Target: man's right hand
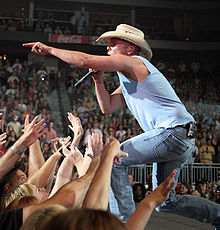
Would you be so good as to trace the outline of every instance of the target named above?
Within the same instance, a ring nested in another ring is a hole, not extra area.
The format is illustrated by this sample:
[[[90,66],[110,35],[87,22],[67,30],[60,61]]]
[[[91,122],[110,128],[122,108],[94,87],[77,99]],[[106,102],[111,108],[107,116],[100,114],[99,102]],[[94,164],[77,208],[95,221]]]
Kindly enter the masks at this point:
[[[95,83],[102,84],[103,82],[103,75],[104,71],[97,71],[91,70],[96,73],[92,76],[92,80],[93,79]]]
[[[37,54],[41,55],[45,55],[49,54],[50,47],[40,42],[33,42],[31,43],[27,43],[21,44],[25,47],[30,47],[32,48],[31,51]]]

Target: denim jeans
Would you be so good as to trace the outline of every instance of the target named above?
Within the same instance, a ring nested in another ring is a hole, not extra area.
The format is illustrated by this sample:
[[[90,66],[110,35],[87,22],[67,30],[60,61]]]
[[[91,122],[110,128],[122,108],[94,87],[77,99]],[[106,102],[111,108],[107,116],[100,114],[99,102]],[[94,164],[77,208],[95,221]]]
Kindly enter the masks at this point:
[[[133,196],[132,189],[130,185],[126,170],[126,166],[147,163],[153,163],[153,171],[152,175],[153,185],[153,189],[154,189],[167,178],[174,169],[177,169],[177,173],[175,177],[175,182],[177,183],[181,167],[187,160],[191,153],[195,143],[195,140],[186,137],[186,129],[181,127],[177,127],[172,129],[165,129],[161,128],[152,130],[139,135],[126,141],[121,144],[121,150],[129,154],[128,158],[121,158],[122,162],[112,169],[110,199],[110,211],[119,216],[125,223],[135,210],[135,204],[133,200]],[[198,206],[198,204],[194,204],[195,199],[185,198],[184,201],[189,208],[187,210],[177,213],[184,216],[189,216],[188,213],[195,209],[199,214],[196,216],[190,214],[193,218],[210,223],[214,222],[216,216],[220,215],[215,212],[210,220],[208,217],[202,218],[203,212]],[[180,198],[178,200],[174,194],[176,183],[175,185],[170,193],[169,199],[158,208],[159,211],[176,212],[174,207],[178,207],[178,203],[182,202]],[[212,203],[217,211],[215,202],[210,202],[203,201],[204,207],[209,206],[211,207],[207,209],[211,211]],[[172,200],[176,204],[171,206]]]

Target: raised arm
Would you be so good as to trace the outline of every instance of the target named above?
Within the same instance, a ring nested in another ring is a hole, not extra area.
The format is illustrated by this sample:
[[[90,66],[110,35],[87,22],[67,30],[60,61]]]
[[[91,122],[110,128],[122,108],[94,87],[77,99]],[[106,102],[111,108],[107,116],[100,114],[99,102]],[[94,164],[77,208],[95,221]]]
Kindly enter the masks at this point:
[[[55,56],[68,63],[82,68],[90,68],[97,71],[102,71],[94,76],[95,81],[96,89],[99,96],[99,103],[102,109],[102,112],[107,113],[113,112],[120,108],[124,105],[124,101],[122,95],[121,90],[117,90],[110,96],[105,89],[104,85],[100,77],[103,71],[110,71],[108,72],[117,71],[122,72],[125,76],[132,79],[136,81],[140,81],[144,79],[149,73],[146,67],[140,59],[135,57],[131,57],[126,55],[118,54],[107,56],[92,55],[77,51],[72,51],[60,49],[45,45],[39,42],[35,42],[31,43],[27,43],[22,45],[26,47],[31,47],[33,52],[37,54],[44,55],[49,54]]]
[[[45,162],[45,160],[43,156],[43,154],[40,147],[40,141],[37,139],[29,148],[29,153],[28,170],[28,176],[29,178],[35,174],[42,166]]]
[[[129,219],[127,223],[126,224],[127,229],[130,230],[144,230],[147,223],[151,215],[153,210],[167,200],[170,192],[175,183],[174,178],[175,175],[177,171],[173,169],[173,172],[168,176],[166,180],[162,183],[152,192],[148,195],[147,195],[145,199],[141,201],[141,202],[138,206],[135,211]]]
[[[28,170],[28,177],[30,178],[34,173],[38,171],[45,162],[40,146],[40,143],[38,139],[30,146],[29,147],[29,153]],[[25,119],[24,126],[24,131],[25,131],[29,124],[29,115],[27,115]]]
[[[0,148],[4,146],[4,144],[7,142],[6,137],[7,139],[7,134],[6,133],[2,133],[1,135],[0,133]]]
[[[57,173],[56,180],[55,184],[51,192],[49,197],[51,197],[64,185],[69,182],[71,178],[74,165],[71,161],[70,159],[66,158],[65,157],[59,168]]]
[[[59,160],[62,155],[59,153],[54,153],[54,154],[49,157],[49,158],[43,165],[32,177],[28,179],[28,183],[36,185],[36,187],[41,188],[45,186],[50,175],[53,170],[56,163]]]
[[[91,184],[83,204],[83,206],[87,208],[98,209],[107,210],[109,198],[110,188],[111,174],[113,163],[116,157],[117,158],[121,157],[125,157],[128,155],[127,154],[121,151],[120,148],[120,143],[115,139],[111,139],[109,143],[105,146],[102,152],[101,157],[100,164],[98,169]]]
[[[22,136],[15,142],[13,146],[9,148],[5,154],[0,158],[0,178],[1,178],[6,175],[20,158],[21,155],[25,149],[31,145],[41,136],[46,132],[43,130],[46,124],[44,124],[44,120],[42,120],[37,123],[39,117],[35,117],[31,123],[30,123]]]
[[[32,177],[28,179],[28,183],[36,185],[39,188],[44,187],[46,184],[54,168],[56,163],[60,158],[62,155],[59,151],[58,149],[54,154],[49,157],[49,158],[44,164]],[[62,148],[69,145],[70,137],[67,137],[64,143],[63,144]]]
[[[128,73],[133,71],[133,67],[138,63],[142,65],[143,65],[142,61],[139,60],[139,59],[120,54],[111,56],[107,56],[93,55],[77,51],[59,49],[54,47],[48,46],[40,42],[33,42],[31,43],[27,43],[23,44],[23,46],[32,48],[32,52],[33,52],[40,55],[52,55],[68,63],[76,66],[82,68],[90,68],[101,71],[124,71]]]
[[[73,131],[74,135],[73,139],[72,144],[77,146],[78,148],[79,146],[79,145],[81,138],[83,134],[83,130],[82,125],[80,119],[72,114],[73,113],[68,112],[67,115],[68,115],[68,119],[70,122],[72,124],[67,126]]]

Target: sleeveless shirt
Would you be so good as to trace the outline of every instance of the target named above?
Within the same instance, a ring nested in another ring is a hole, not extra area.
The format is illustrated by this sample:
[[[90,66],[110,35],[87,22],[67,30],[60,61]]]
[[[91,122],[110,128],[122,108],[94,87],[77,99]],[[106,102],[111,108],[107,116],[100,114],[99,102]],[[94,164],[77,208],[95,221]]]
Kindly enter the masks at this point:
[[[134,55],[133,57],[140,58],[146,66],[150,73],[142,82],[137,82],[124,76],[121,72],[117,72],[119,77],[122,92],[128,107],[144,131],[148,131],[157,128],[172,128],[179,125],[183,125],[195,121],[191,114],[187,111],[185,107],[176,94],[174,90],[168,81],[159,70],[143,57]]]

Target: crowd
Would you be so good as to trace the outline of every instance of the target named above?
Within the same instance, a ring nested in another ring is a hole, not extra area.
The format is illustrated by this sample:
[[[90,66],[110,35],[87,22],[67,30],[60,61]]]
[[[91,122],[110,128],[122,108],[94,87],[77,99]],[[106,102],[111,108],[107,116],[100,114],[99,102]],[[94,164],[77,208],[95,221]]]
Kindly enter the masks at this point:
[[[219,170],[218,181],[215,182],[203,180],[197,180],[194,187],[193,187],[188,183],[184,182],[182,183],[178,183],[176,188],[175,193],[179,195],[190,195],[199,196],[217,203],[220,204],[220,172]],[[152,185],[151,181],[148,181],[148,183],[144,185],[143,183],[134,183],[133,176],[129,174],[130,183],[132,187],[133,190],[134,200],[137,204],[140,202],[148,195],[152,192]]]
[[[13,31],[36,32],[42,33],[65,34],[76,34],[83,35],[88,34],[87,32],[88,30],[86,24],[86,15],[84,11],[79,11],[78,14],[73,13],[71,14],[62,14],[62,16],[59,15],[59,12],[55,13],[47,11],[37,11],[36,15],[34,15],[34,19],[30,23],[30,19],[25,17],[26,16],[20,17],[0,17],[0,31]]]
[[[128,20],[130,11],[126,14],[109,14],[108,12],[101,14],[91,11],[86,11],[75,7],[72,11],[66,11],[60,12],[60,10],[53,9],[43,10],[38,9],[34,10],[33,20],[23,15],[12,15],[3,13],[0,17],[0,31],[19,31],[44,33],[72,35],[84,35],[99,36],[105,31],[111,31],[121,22],[128,24],[131,24]],[[136,26],[145,32],[147,38],[157,40],[177,40],[184,41],[188,40],[199,41],[214,40],[218,41],[218,36],[214,36],[210,34],[197,33],[195,29],[193,34],[176,34],[173,24],[174,19],[170,18],[170,20],[158,19],[147,17],[145,15],[141,17],[136,16]]]
[[[34,61],[29,65],[25,59],[22,64],[18,58],[12,64],[10,60],[0,61],[0,93],[1,97],[0,106],[0,113],[2,113],[1,122],[1,133],[5,133],[7,135],[6,142],[1,148],[1,157],[5,153],[7,148],[11,147],[20,136],[24,127],[24,122],[27,115],[29,115],[31,120],[34,116],[39,115],[40,119],[45,119],[46,128],[48,129],[48,134],[42,137],[42,144],[43,140],[50,141],[51,137],[52,127],[53,123],[51,117],[50,107],[47,101],[48,90],[53,89],[48,79],[53,76],[53,71],[49,72],[49,74],[47,70],[43,63],[39,63]],[[24,153],[23,158],[27,160],[27,157]]]

